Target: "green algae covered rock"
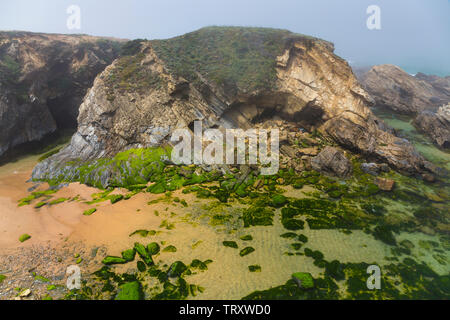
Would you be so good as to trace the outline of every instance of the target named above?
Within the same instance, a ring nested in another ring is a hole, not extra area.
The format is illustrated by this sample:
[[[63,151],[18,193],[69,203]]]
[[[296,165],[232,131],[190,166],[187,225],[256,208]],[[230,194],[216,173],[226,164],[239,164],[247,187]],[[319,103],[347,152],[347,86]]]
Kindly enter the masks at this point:
[[[314,287],[314,281],[312,276],[310,273],[302,272],[292,273],[292,277],[299,287],[306,289],[310,289]]]
[[[154,264],[153,260],[151,256],[147,250],[145,246],[137,242],[136,242],[134,246],[134,248],[141,258],[145,263],[148,266],[150,266]]]
[[[374,227],[373,235],[376,239],[381,241],[389,245],[395,246],[397,243],[395,237],[392,232],[391,228],[387,226],[381,225]]]
[[[172,278],[181,276],[182,273],[187,270],[187,266],[182,262],[181,261],[177,261],[173,263],[172,264],[169,268],[167,275]]]
[[[224,241],[222,242],[224,246],[237,249],[238,247],[237,243],[234,241]]]
[[[255,251],[256,250],[252,247],[247,247],[243,249],[242,249],[239,254],[240,254],[241,257],[245,256]]]
[[[106,256],[102,261],[103,264],[108,265],[119,264],[123,264],[129,262],[125,259],[120,257],[112,256]]]
[[[96,208],[92,208],[90,209],[89,209],[83,212],[83,215],[88,216],[89,216],[96,212],[97,210]]]
[[[145,272],[146,270],[146,266],[144,262],[140,261],[138,261],[137,264],[137,269],[141,272]]]
[[[248,268],[250,272],[261,272],[261,266],[257,265],[249,265]]]
[[[136,235],[140,235],[141,237],[145,237],[155,235],[156,233],[156,231],[154,230],[149,230],[139,229],[130,234],[129,237]]]
[[[121,254],[123,259],[124,259],[129,262],[134,260],[135,259],[136,251],[135,249],[130,249],[123,251]]]
[[[244,227],[257,226],[268,226],[273,225],[273,218],[274,214],[273,210],[265,207],[250,207],[244,211],[242,218],[244,222]]]
[[[124,199],[124,196],[122,195],[111,195],[108,197],[112,205],[113,204],[114,204]]]
[[[304,221],[298,219],[288,218],[283,218],[281,221],[285,229],[290,230],[299,230],[304,229]]]
[[[155,255],[159,253],[160,251],[160,247],[158,243],[154,242],[147,244],[147,252],[151,255]]]
[[[271,200],[271,206],[278,208],[279,208],[285,205],[288,201],[288,199],[283,195],[276,194],[278,195],[274,195]]]
[[[31,236],[27,234],[23,234],[19,237],[19,241],[22,242],[24,242],[30,239],[31,237]]]
[[[142,291],[141,284],[137,281],[132,281],[134,282],[129,282],[119,286],[119,290],[117,296],[116,294],[115,300],[141,300],[145,297]]]
[[[166,188],[164,184],[162,183],[156,183],[148,188],[147,187],[147,192],[148,192],[155,194],[161,194],[166,192]]]
[[[293,239],[291,238],[296,238],[297,236],[297,234],[292,232],[286,232],[288,233],[284,233],[280,235],[280,237],[288,239],[290,238]]]
[[[322,252],[318,251],[319,250],[314,251],[308,248],[305,248],[304,252],[305,256],[310,257],[311,257],[315,260],[319,260],[319,261],[324,259],[324,256]]]
[[[171,245],[168,246],[163,249],[163,252],[171,252],[173,253],[177,251],[177,248],[175,246]]]
[[[196,259],[195,259],[191,262],[190,266],[191,268],[198,269],[203,271],[208,269],[207,265],[210,261],[207,260],[204,262],[200,260]]]
[[[48,204],[47,203],[46,201],[42,201],[38,203],[34,206],[37,210],[38,209]]]
[[[325,275],[327,275],[339,281],[340,280],[344,280],[345,278],[345,274],[343,270],[343,266],[337,259],[325,264]]]

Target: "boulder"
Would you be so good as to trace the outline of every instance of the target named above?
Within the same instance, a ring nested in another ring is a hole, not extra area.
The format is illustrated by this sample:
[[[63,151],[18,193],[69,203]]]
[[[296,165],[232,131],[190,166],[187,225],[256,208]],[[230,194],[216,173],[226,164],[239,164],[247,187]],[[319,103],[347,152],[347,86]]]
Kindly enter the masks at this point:
[[[390,170],[389,166],[386,164],[366,163],[362,163],[360,168],[363,172],[376,176],[380,174],[382,172],[389,172]]]
[[[360,167],[362,171],[368,174],[374,175],[375,176],[379,175],[380,171],[380,169],[376,163],[362,163]]]
[[[297,272],[292,274],[292,279],[297,283],[300,288],[305,289],[310,289],[314,287],[314,281],[312,276],[310,273],[302,272]]]
[[[311,159],[311,165],[314,170],[327,174],[340,177],[345,177],[352,173],[352,163],[344,156],[343,152],[333,147],[328,146],[320,152],[317,156]]]
[[[129,282],[121,285],[119,286],[119,290],[115,298],[115,300],[142,300],[144,296],[140,282],[136,281],[132,281],[134,282]]]
[[[418,130],[424,133],[431,138],[434,143],[438,146],[442,148],[450,148],[450,104],[440,107],[437,112],[428,111],[424,111],[419,114],[415,119],[413,123]]]
[[[399,113],[410,114],[416,114],[426,110],[435,110],[441,105],[450,101],[450,77],[444,78],[440,78],[436,76],[428,77],[422,75],[414,76],[409,74],[397,66],[393,65],[379,65],[373,67],[368,71],[359,74],[359,79],[374,100],[376,105],[387,108]]]

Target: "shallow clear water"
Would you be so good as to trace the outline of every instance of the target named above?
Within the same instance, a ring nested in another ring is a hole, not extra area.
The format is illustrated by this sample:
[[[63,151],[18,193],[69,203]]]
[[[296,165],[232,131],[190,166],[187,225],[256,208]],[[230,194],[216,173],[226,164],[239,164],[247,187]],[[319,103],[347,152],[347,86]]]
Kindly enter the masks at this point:
[[[401,137],[408,139],[421,154],[428,160],[450,171],[450,152],[441,150],[434,145],[429,138],[420,133],[412,124],[413,119],[408,116],[397,115],[386,110],[374,109],[374,113],[388,125],[396,130]]]

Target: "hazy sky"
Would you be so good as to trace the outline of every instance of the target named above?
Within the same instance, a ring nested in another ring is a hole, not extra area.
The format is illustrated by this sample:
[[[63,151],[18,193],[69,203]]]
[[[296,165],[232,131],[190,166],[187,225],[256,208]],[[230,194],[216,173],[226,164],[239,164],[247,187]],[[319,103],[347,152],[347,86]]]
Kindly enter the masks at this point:
[[[363,65],[388,63],[397,64],[412,73],[418,71],[450,76],[450,0],[254,0],[4,0],[0,0],[0,30],[22,30],[38,32],[65,33],[82,33],[94,35],[127,38],[166,38],[182,34],[208,25],[227,25],[256,26],[280,28],[315,36],[334,42],[337,54],[356,64]],[[369,30],[366,26],[366,21],[369,16],[366,12],[368,5],[378,5],[381,10],[381,30]],[[65,24],[69,15],[66,11],[70,5],[78,5],[81,10],[81,30],[69,30]]]

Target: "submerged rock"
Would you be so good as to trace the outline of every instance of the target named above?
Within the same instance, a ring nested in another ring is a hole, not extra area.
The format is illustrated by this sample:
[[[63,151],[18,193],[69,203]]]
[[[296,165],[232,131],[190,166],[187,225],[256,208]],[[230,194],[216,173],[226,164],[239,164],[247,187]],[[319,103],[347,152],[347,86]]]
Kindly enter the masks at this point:
[[[144,296],[141,285],[138,281],[132,281],[134,282],[129,282],[119,286],[119,290],[117,296],[116,294],[115,300],[142,300]]]
[[[352,164],[345,156],[341,151],[333,147],[328,146],[323,150],[315,157],[311,161],[311,165],[314,170],[327,174],[340,177],[345,177],[352,173]]]
[[[172,264],[169,268],[167,275],[172,278],[176,277],[180,277],[183,272],[187,270],[187,266],[182,262],[181,261],[177,261],[173,263]]]
[[[314,281],[312,276],[310,273],[302,272],[298,272],[293,274],[292,273],[292,277],[299,287],[305,289],[310,289],[314,287]]]

